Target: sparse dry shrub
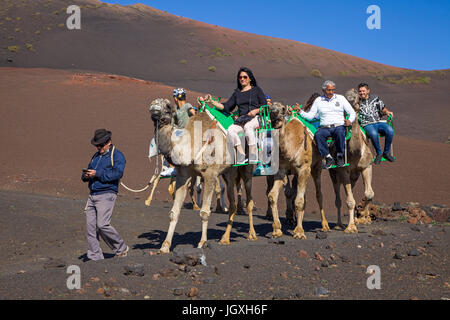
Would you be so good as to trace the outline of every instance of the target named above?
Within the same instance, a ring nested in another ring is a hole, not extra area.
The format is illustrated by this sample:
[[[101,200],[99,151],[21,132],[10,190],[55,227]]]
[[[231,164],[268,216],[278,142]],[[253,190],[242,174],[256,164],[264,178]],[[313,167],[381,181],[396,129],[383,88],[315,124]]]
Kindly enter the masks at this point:
[[[315,77],[322,78],[322,74],[321,74],[320,70],[316,69],[313,69],[310,74],[310,75]]]
[[[20,47],[16,45],[14,46],[8,46],[8,50],[11,52],[15,52],[14,53],[18,52]]]

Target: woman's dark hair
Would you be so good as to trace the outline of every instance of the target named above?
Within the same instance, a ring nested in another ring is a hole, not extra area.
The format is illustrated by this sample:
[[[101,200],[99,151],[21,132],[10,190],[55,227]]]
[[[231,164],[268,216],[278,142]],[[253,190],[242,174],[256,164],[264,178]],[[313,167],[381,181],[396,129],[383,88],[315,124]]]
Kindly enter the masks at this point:
[[[240,84],[239,77],[240,73],[243,72],[247,73],[250,79],[250,85],[253,87],[257,87],[257,83],[255,78],[251,70],[245,67],[241,67],[238,72],[237,75],[237,87],[240,91],[242,89],[242,85]]]
[[[314,102],[320,95],[319,93],[313,93],[306,103],[304,107],[303,108],[304,111],[307,112],[310,110]]]

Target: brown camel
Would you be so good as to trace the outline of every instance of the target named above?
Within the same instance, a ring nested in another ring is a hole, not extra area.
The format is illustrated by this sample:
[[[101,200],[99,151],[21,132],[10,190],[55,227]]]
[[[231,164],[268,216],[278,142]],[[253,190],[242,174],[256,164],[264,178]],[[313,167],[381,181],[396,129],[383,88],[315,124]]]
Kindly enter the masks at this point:
[[[305,196],[306,185],[310,175],[312,175],[316,191],[316,198],[320,209],[322,224],[322,231],[330,231],[323,208],[323,198],[321,190],[321,179],[322,161],[316,145],[313,141],[313,138],[309,135],[305,126],[296,117],[286,124],[287,107],[279,103],[274,103],[270,111],[270,115],[273,127],[279,130],[279,170],[274,176],[274,183],[272,189],[269,193],[269,200],[271,205],[273,217],[273,237],[282,237],[282,232],[277,207],[277,203],[280,189],[286,182],[286,175],[294,174],[297,179],[295,206],[297,225],[294,231],[294,238],[299,239],[307,239],[302,225],[306,201]],[[343,180],[347,197],[347,204],[349,211],[349,223],[345,231],[347,233],[353,233],[357,232],[354,219],[354,201],[350,184]],[[347,167],[336,169],[336,172],[348,171]]]
[[[249,232],[248,239],[253,240],[257,239],[253,224],[253,201],[251,195],[251,182],[254,165],[233,167],[230,154],[226,152],[227,140],[224,134],[219,130],[215,130],[216,123],[204,112],[191,117],[185,129],[175,129],[172,124],[172,110],[169,100],[157,98],[150,105],[150,112],[155,125],[155,129],[158,135],[158,149],[166,158],[169,162],[175,165],[177,171],[175,197],[173,206],[169,214],[170,220],[169,230],[160,250],[161,254],[170,252],[171,243],[183,201],[186,195],[188,183],[198,175],[203,178],[204,184],[200,214],[202,222],[202,237],[197,247],[201,248],[207,241],[207,234],[208,220],[210,213],[210,206],[217,179],[221,174],[226,184],[227,194],[230,206],[227,228],[221,239],[220,244],[229,244],[232,225],[236,211],[234,189],[238,179],[243,179],[247,198],[247,209],[249,217]]]
[[[360,218],[355,219],[356,224],[367,224],[372,222],[369,213],[369,206],[374,196],[374,192],[371,185],[372,181],[372,171],[373,155],[368,142],[361,130],[358,121],[358,116],[352,124],[351,137],[347,144],[348,160],[349,166],[346,170],[338,169],[332,169],[328,171],[331,177],[336,198],[335,202],[338,212],[338,221],[337,228],[342,228],[341,215],[340,185],[344,184],[347,191],[349,183],[351,186],[350,191],[351,193],[360,175],[362,176],[365,189],[365,195],[362,201],[363,205]],[[352,106],[357,114],[359,110],[359,95],[355,89],[351,89],[346,92],[345,96]],[[354,210],[355,204],[354,198],[352,200],[352,206],[351,210]]]
[[[322,229],[327,232],[329,229],[322,207],[322,196],[320,190],[320,172],[322,163],[316,147],[308,133],[300,121],[294,119],[286,124],[286,116],[289,109],[280,103],[274,102],[270,110],[270,116],[273,128],[278,129],[279,139],[279,166],[278,171],[274,176],[273,186],[269,194],[269,199],[273,217],[273,237],[280,237],[283,235],[277,207],[278,198],[281,187],[287,183],[287,175],[292,174],[297,175],[297,194],[295,200],[295,208],[297,216],[297,225],[294,231],[294,238],[301,239],[306,239],[302,224],[304,213],[306,183],[312,171],[315,176],[318,172],[318,177],[314,179],[316,186],[316,196],[322,215]]]

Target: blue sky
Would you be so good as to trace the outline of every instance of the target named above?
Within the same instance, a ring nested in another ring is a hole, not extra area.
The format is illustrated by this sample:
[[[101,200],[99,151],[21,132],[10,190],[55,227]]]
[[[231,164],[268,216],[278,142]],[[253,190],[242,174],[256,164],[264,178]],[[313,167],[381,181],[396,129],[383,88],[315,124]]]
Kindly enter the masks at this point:
[[[393,66],[424,70],[445,69],[450,68],[450,0],[386,0],[382,1],[348,0],[320,1],[284,0],[235,1],[193,0],[189,1],[175,0],[106,0],[110,3],[129,4],[142,3],[173,14],[212,24],[242,31],[303,42],[345,53]],[[370,5],[377,5],[381,11],[381,30],[369,30],[365,23],[371,15],[365,12]]]

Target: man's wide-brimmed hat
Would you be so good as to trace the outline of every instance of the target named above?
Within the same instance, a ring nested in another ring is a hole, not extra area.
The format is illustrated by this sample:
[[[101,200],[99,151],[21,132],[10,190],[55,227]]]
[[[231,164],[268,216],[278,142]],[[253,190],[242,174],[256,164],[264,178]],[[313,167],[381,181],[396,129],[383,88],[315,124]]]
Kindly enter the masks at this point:
[[[95,146],[103,144],[107,142],[111,137],[111,131],[107,131],[106,129],[97,129],[94,134],[94,136],[91,141],[91,144]]]

